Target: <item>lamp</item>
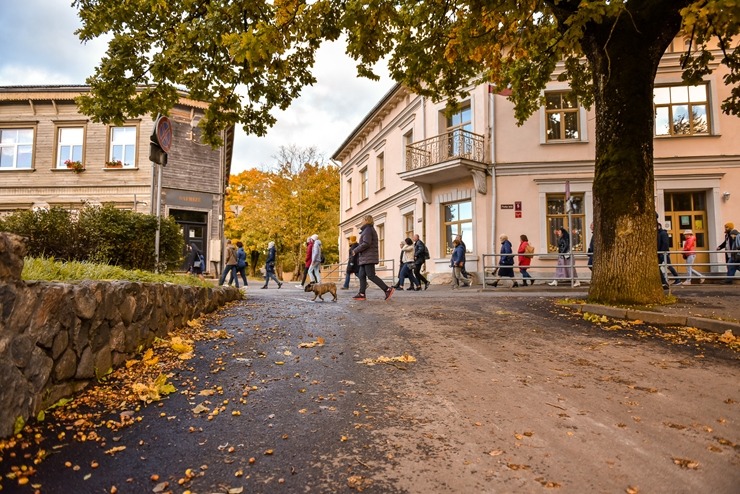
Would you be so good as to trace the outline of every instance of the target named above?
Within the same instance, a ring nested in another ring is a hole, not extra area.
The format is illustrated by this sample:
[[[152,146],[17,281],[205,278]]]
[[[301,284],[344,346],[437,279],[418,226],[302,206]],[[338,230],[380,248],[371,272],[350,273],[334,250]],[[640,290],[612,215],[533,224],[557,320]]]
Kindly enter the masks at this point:
[[[723,193],[723,199],[724,201],[728,201],[730,197],[731,193],[728,191],[724,192]]]

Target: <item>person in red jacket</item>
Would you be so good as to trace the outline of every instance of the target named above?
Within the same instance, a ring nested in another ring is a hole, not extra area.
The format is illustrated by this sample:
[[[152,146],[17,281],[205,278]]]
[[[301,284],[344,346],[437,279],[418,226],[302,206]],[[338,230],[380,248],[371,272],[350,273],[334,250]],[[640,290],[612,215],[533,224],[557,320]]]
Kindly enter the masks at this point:
[[[528,268],[531,263],[531,255],[528,248],[529,244],[527,235],[523,234],[520,237],[520,242],[517,253],[518,255],[518,262],[519,268],[523,281],[523,286],[527,286],[527,279],[529,279],[530,286],[531,285],[535,284],[528,272]]]
[[[696,257],[696,239],[691,229],[689,229],[684,231],[684,235],[685,239],[682,251],[682,255],[686,262],[687,272],[687,278],[679,285],[691,285],[692,273],[700,278],[700,283],[704,283],[705,279],[701,274],[692,267]]]
[[[306,255],[304,265],[304,271],[302,281],[300,286],[304,287],[307,275],[311,267],[312,261],[312,254],[314,241],[312,237],[308,237],[306,247]],[[310,283],[314,283],[317,281],[312,279]]]

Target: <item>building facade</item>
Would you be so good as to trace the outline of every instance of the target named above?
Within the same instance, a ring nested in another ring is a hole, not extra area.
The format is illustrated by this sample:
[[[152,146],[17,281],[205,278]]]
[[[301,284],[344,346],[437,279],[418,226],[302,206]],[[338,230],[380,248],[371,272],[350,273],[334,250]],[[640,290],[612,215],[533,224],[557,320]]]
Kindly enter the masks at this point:
[[[445,101],[435,103],[398,85],[388,92],[332,156],[341,163],[340,252],[346,253],[348,235],[355,234],[365,213],[374,215],[381,240],[381,259],[397,259],[399,242],[417,232],[425,241],[433,258],[425,264],[431,275],[449,275],[451,242],[460,233],[467,247],[467,270],[483,277],[484,255],[498,252],[500,234],[507,234],[516,250],[520,234],[526,234],[538,253],[536,263],[556,263],[557,242],[553,231],[563,225],[572,233],[573,251],[586,253],[591,237],[595,143],[594,111],[581,106],[566,83],[556,82],[557,72],[543,94],[547,104],[520,126],[516,125],[512,103],[486,85],[467,87],[468,96],[450,111]],[[694,229],[699,253],[696,262],[724,262],[723,254],[709,253],[724,239],[723,223],[740,223],[740,163],[740,119],[721,113],[720,104],[732,90],[721,80],[727,69],[717,64],[701,85],[688,87],[681,80],[680,56],[685,44],[678,37],[663,57],[655,82],[654,102],[656,115],[654,144],[655,208],[671,239],[671,250],[680,250],[684,229]],[[570,215],[566,206],[566,189],[573,201]],[[716,52],[715,61],[722,58],[721,52]],[[578,262],[587,263],[584,254]]]
[[[0,214],[7,214],[18,209],[60,207],[74,211],[87,204],[112,204],[116,207],[151,214],[157,213],[159,167],[149,160],[150,140],[155,120],[149,116],[127,120],[122,126],[94,123],[79,111],[74,98],[90,90],[85,86],[20,86],[16,87],[0,87]],[[185,241],[199,246],[212,263],[221,261],[223,230],[223,197],[230,173],[234,135],[233,128],[224,134],[224,145],[217,149],[201,143],[197,126],[207,105],[189,98],[183,93],[178,104],[169,115],[173,128],[173,139],[167,165],[162,168],[160,212],[164,216],[173,216],[182,229]]]

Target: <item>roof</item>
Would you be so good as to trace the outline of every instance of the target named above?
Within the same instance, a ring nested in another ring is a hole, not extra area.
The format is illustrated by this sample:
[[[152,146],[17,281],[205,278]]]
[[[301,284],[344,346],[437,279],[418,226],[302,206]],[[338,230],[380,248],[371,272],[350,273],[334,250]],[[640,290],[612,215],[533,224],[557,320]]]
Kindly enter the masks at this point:
[[[368,132],[373,128],[377,121],[383,118],[388,114],[387,109],[390,103],[394,101],[401,95],[405,96],[407,89],[400,84],[396,83],[368,113],[360,123],[350,134],[335,152],[332,156],[333,160],[341,161],[349,144],[357,138]]]
[[[90,91],[90,86],[86,85],[25,85],[23,86],[0,86],[0,101],[27,101],[29,100],[42,101],[54,100],[59,101],[73,101],[77,96]],[[180,98],[179,103],[183,105],[204,110],[208,107],[208,103],[196,100],[190,98],[188,92],[179,90]]]

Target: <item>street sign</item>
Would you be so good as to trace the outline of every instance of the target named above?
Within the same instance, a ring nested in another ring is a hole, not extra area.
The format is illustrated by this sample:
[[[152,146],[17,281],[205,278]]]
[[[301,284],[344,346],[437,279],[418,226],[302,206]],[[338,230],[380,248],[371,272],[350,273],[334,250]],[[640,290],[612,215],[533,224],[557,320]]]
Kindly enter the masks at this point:
[[[154,141],[165,153],[169,152],[172,144],[173,136],[173,129],[172,124],[169,118],[165,116],[160,116],[155,123],[154,134],[153,133]]]

